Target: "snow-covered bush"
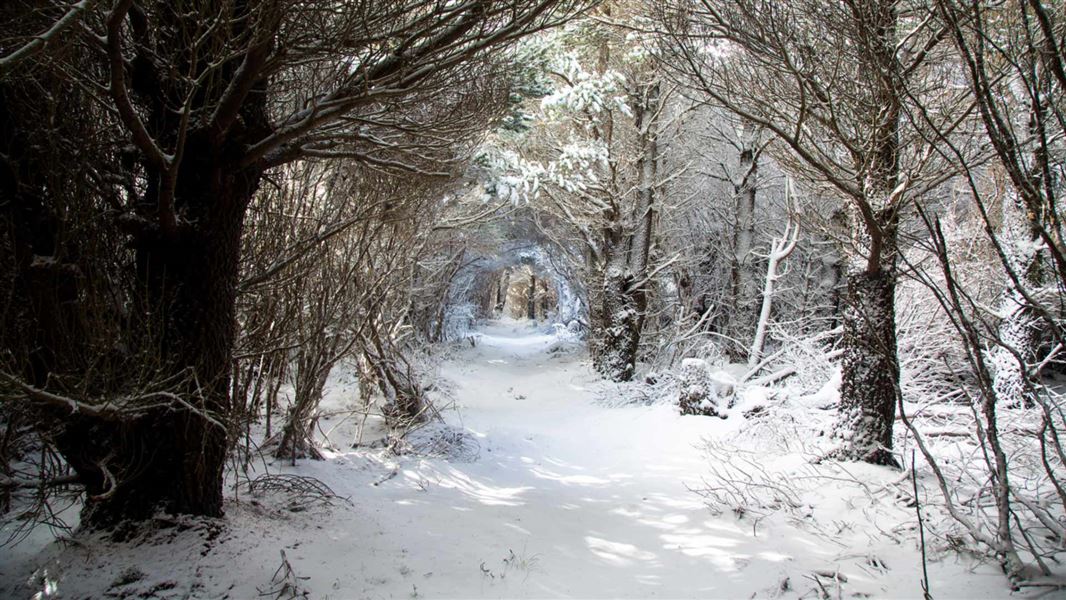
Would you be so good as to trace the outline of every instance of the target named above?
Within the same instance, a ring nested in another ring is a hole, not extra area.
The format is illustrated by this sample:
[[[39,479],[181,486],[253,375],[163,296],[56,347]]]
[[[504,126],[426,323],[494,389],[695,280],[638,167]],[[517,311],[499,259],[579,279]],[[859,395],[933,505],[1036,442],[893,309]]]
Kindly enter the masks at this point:
[[[720,399],[716,383],[712,380],[709,367],[705,361],[698,359],[685,359],[681,365],[679,376],[679,394],[678,403],[682,414],[689,415],[720,416],[724,418],[726,416],[718,411]]]

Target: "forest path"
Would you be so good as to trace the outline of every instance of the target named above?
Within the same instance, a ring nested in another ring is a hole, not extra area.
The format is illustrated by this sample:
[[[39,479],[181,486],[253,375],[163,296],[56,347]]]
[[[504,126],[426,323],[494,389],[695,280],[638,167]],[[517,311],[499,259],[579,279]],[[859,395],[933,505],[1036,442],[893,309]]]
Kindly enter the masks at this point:
[[[457,349],[442,365],[437,398],[447,425],[434,422],[408,436],[413,445],[460,439],[448,457],[413,453],[398,456],[380,446],[351,448],[358,400],[355,379],[341,368],[331,379],[322,426],[332,438],[324,461],[273,462],[270,471],[317,477],[350,502],[333,502],[329,507],[281,496],[231,498],[225,521],[163,517],[161,526],[131,540],[111,540],[106,533],[83,535],[76,544],[48,544],[47,528],[37,528],[32,542],[0,551],[0,598],[146,597],[163,599],[284,597],[285,585],[296,585],[312,598],[346,599],[427,598],[822,598],[824,587],[838,597],[919,598],[914,509],[888,493],[873,498],[843,475],[854,475],[874,487],[899,478],[893,470],[850,464],[827,479],[810,477],[809,456],[797,454],[797,422],[745,422],[739,414],[726,419],[680,416],[670,403],[645,406],[610,402],[622,387],[603,382],[589,367],[584,347],[518,321],[491,323],[478,333],[476,346]],[[952,552],[928,564],[936,598],[994,598],[1006,595],[1003,579],[992,564],[978,565]],[[742,499],[730,498],[716,517],[690,489],[706,487],[714,459],[754,470],[738,453],[757,461],[771,479]],[[793,511],[773,507],[772,497],[781,484],[802,500]],[[726,448],[713,459],[703,452],[708,437]],[[294,571],[278,570],[280,549]],[[745,509],[741,516],[729,511],[735,500]]]
[[[476,347],[463,350],[442,367],[458,409],[445,417],[477,438],[481,455],[470,463],[427,458],[402,469],[399,476],[378,487],[374,496],[357,491],[356,507],[370,501],[386,535],[373,541],[388,544],[407,575],[400,578],[368,573],[366,579],[383,585],[362,590],[366,595],[388,597],[403,589],[432,597],[697,597],[746,595],[777,586],[783,577],[782,565],[791,558],[751,537],[751,525],[731,518],[714,518],[688,486],[699,487],[706,459],[700,450],[704,436],[730,425],[720,420],[679,416],[673,406],[608,407],[595,401],[599,378],[590,370],[583,348],[513,321],[492,323],[478,334]]]
[[[477,459],[418,458],[401,461],[395,476],[375,487],[350,479],[351,489],[332,476],[376,535],[332,541],[333,549],[351,557],[349,571],[332,585],[341,597],[380,598],[815,598],[835,583],[813,581],[814,573],[846,573],[840,594],[895,598],[921,595],[916,570],[921,561],[913,541],[913,509],[889,498],[873,501],[855,485],[832,479],[808,487],[801,510],[759,515],[760,508],[739,518],[728,510],[715,516],[692,489],[706,488],[712,459],[704,452],[708,439],[745,448],[772,474],[789,478],[808,473],[810,458],[793,451],[782,454],[780,433],[754,433],[737,414],[727,420],[680,415],[669,402],[648,406],[610,402],[620,388],[604,382],[590,367],[584,347],[522,322],[503,321],[488,324],[476,336],[476,347],[464,347],[441,366],[442,383],[456,407],[443,413],[450,424],[477,439]],[[978,568],[958,559],[929,563],[930,574],[945,597],[983,598],[1003,595],[1002,577],[988,566]],[[892,470],[850,464],[849,472],[873,484],[899,478]],[[318,587],[324,583],[317,572],[308,572]]]

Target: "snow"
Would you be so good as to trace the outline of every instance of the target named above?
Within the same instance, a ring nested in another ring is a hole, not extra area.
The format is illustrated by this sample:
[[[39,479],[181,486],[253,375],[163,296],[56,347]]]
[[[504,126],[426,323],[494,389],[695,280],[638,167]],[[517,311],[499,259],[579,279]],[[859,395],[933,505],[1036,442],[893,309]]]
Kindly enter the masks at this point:
[[[228,504],[226,520],[161,517],[155,529],[122,541],[86,534],[71,545],[44,544],[40,535],[0,558],[0,597],[69,597],[252,598],[278,590],[282,550],[293,569],[292,583],[314,598],[597,598],[816,597],[838,585],[843,597],[921,597],[915,510],[888,491],[900,472],[867,465],[815,466],[810,459],[811,430],[783,419],[811,409],[769,414],[756,426],[734,410],[728,420],[681,415],[671,403],[614,406],[597,400],[606,388],[589,366],[583,346],[558,330],[505,321],[489,324],[478,333],[475,347],[456,345],[440,367],[439,401],[454,399],[454,409],[443,412],[447,422],[411,436],[412,447],[429,440],[437,451],[396,456],[381,448],[349,449],[342,441],[356,419],[334,426],[326,460],[273,465],[271,471],[317,477],[348,501],[297,503],[273,496],[251,497],[246,491]],[[993,598],[1008,595],[1005,580],[995,567],[931,548],[930,574],[934,598]],[[322,410],[341,409],[353,396],[334,387]],[[465,451],[450,455],[440,444],[459,438]],[[820,404],[830,392],[824,390],[805,401]],[[765,403],[765,390],[752,394]]]

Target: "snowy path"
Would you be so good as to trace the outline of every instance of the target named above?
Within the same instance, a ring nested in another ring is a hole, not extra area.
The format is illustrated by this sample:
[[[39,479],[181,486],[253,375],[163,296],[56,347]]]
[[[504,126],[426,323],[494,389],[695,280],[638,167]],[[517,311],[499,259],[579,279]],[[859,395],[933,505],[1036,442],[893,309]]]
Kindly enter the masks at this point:
[[[554,338],[500,325],[484,332],[477,348],[447,367],[448,377],[460,384],[455,391],[463,425],[480,436],[481,460],[466,464],[431,464],[403,473],[410,480],[429,480],[427,493],[411,496],[409,487],[396,494],[398,516],[405,515],[413,527],[408,548],[431,544],[440,577],[436,583],[425,582],[429,595],[441,594],[499,596],[704,596],[725,589],[723,580],[745,577],[739,568],[752,559],[773,564],[782,558],[769,550],[755,555],[740,549],[745,538],[734,525],[708,521],[707,509],[684,485],[699,483],[694,474],[701,472],[700,440],[714,421],[681,418],[669,407],[610,409],[592,404],[589,384],[596,381],[578,355],[546,353]],[[420,541],[412,539],[421,528],[424,532]],[[481,561],[493,575],[482,573]]]
[[[845,591],[884,597],[913,597],[917,591],[917,549],[881,539],[868,521],[876,516],[830,492],[819,512],[833,524],[852,523],[835,544],[784,522],[786,516],[754,527],[752,517],[714,516],[688,486],[699,487],[708,465],[702,449],[705,439],[724,436],[741,421],[679,416],[672,405],[609,408],[595,402],[594,386],[600,385],[582,351],[556,352],[557,340],[512,322],[484,328],[476,348],[465,350],[442,367],[444,377],[453,383],[458,411],[448,417],[478,437],[481,457],[470,463],[425,458],[403,463],[397,476],[376,487],[328,478],[342,494],[351,494],[358,512],[375,528],[371,535],[336,539],[329,552],[349,556],[342,577],[331,568],[314,569],[315,555],[310,550],[300,569],[321,587],[324,574],[335,578],[336,597],[570,598],[680,598],[797,597],[816,590],[814,581],[804,578],[814,571],[845,570],[850,578]],[[975,577],[965,565],[947,561],[930,566],[932,574],[958,592],[937,597],[998,597],[1003,590],[1001,577],[986,569]],[[897,570],[886,570],[867,564],[873,555]],[[898,509],[892,518],[909,518],[910,509]]]
[[[585,597],[703,597],[723,594],[725,580],[747,578],[740,568],[752,559],[773,564],[782,558],[769,550],[756,557],[740,549],[745,537],[736,525],[709,521],[705,506],[684,485],[699,483],[701,437],[720,420],[682,419],[670,406],[609,409],[594,403],[591,387],[599,380],[587,367],[581,349],[517,324],[497,324],[482,331],[476,348],[463,350],[441,369],[457,406],[445,416],[477,437],[480,458],[469,462],[423,459],[403,461],[396,476],[368,486],[369,473],[338,475],[333,467],[353,458],[345,455],[325,464],[304,463],[297,472],[311,472],[354,500],[355,532],[331,522],[328,548],[288,550],[300,574],[310,576],[316,590],[330,580],[336,597]],[[334,568],[336,556],[347,556],[343,573]],[[774,584],[772,574],[754,589]]]
[[[484,328],[476,348],[464,348],[442,366],[442,383],[458,405],[445,418],[475,437],[480,450],[475,461],[409,456],[394,458],[382,450],[337,450],[325,461],[303,461],[294,468],[276,465],[271,469],[318,477],[353,504],[293,513],[271,502],[230,502],[224,527],[193,522],[190,526],[164,529],[147,541],[114,543],[98,539],[61,549],[55,545],[36,556],[26,544],[0,563],[0,598],[17,577],[25,582],[35,570],[34,588],[76,592],[71,597],[244,598],[277,595],[273,578],[283,549],[311,598],[818,598],[812,572],[846,573],[842,597],[917,597],[918,554],[913,541],[912,510],[891,499],[870,502],[853,484],[811,486],[809,515],[781,511],[764,520],[712,513],[688,487],[699,487],[709,468],[702,440],[729,436],[742,420],[679,416],[670,405],[610,408],[596,402],[597,391],[607,389],[589,369],[582,349],[512,322]],[[953,556],[930,565],[936,598],[1001,598],[1007,590],[993,567],[975,567]],[[789,475],[806,464],[806,458],[773,452],[769,440],[749,439],[745,443]],[[335,385],[325,402],[339,408],[353,402],[351,391]],[[340,449],[353,437],[350,420],[333,433]],[[871,483],[898,477],[887,470],[863,473]]]

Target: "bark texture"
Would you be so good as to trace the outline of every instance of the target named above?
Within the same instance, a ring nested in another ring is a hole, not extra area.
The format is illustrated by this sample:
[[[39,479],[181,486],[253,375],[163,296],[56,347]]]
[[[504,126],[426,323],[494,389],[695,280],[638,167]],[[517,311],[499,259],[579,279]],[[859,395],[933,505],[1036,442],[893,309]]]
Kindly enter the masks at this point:
[[[737,223],[733,233],[733,258],[731,268],[730,294],[731,310],[728,317],[727,334],[734,342],[728,345],[727,350],[734,361],[743,362],[748,360],[748,341],[753,338],[756,326],[759,293],[754,252],[754,218],[757,188],[758,166],[753,143],[743,139],[739,160],[740,180],[734,184],[734,215]]]
[[[599,358],[596,362],[596,367],[604,376],[613,381],[630,381],[634,376],[645,307],[642,292],[632,289],[632,278],[623,272],[615,270],[608,272],[605,276],[603,298],[603,312],[605,319],[600,343]]]
[[[613,214],[604,230],[600,256],[604,265],[601,288],[598,297],[601,308],[592,312],[594,328],[598,334],[593,355],[594,365],[601,374],[614,381],[630,381],[635,373],[640,341],[645,322],[648,302],[648,279],[656,220],[656,201],[659,165],[658,146],[658,122],[661,98],[659,84],[653,82],[643,88],[634,103],[635,124],[639,137],[640,148],[636,166],[637,196],[628,225],[623,223],[621,214]]]
[[[874,273],[860,272],[849,275],[843,329],[842,381],[840,395],[838,434],[845,442],[839,453],[839,458],[885,465],[897,464],[891,453],[899,369],[896,353],[894,297],[896,284],[894,274],[888,270]]]
[[[239,268],[240,242],[245,210],[259,183],[260,171],[235,169],[224,155],[225,150],[204,145],[189,154],[175,192],[176,205],[185,217],[173,232],[155,228],[136,233],[136,270],[143,293],[143,334],[135,338],[155,347],[139,349],[142,355],[156,352],[161,373],[177,384],[173,391],[186,399],[197,410],[164,412],[155,419],[128,424],[112,441],[109,453],[112,472],[121,484],[99,497],[90,496],[82,521],[105,526],[121,518],[144,518],[157,509],[210,516],[222,515],[222,476],[229,443],[226,427],[230,413],[230,360],[235,334],[235,302]],[[83,438],[72,449],[89,442]]]

